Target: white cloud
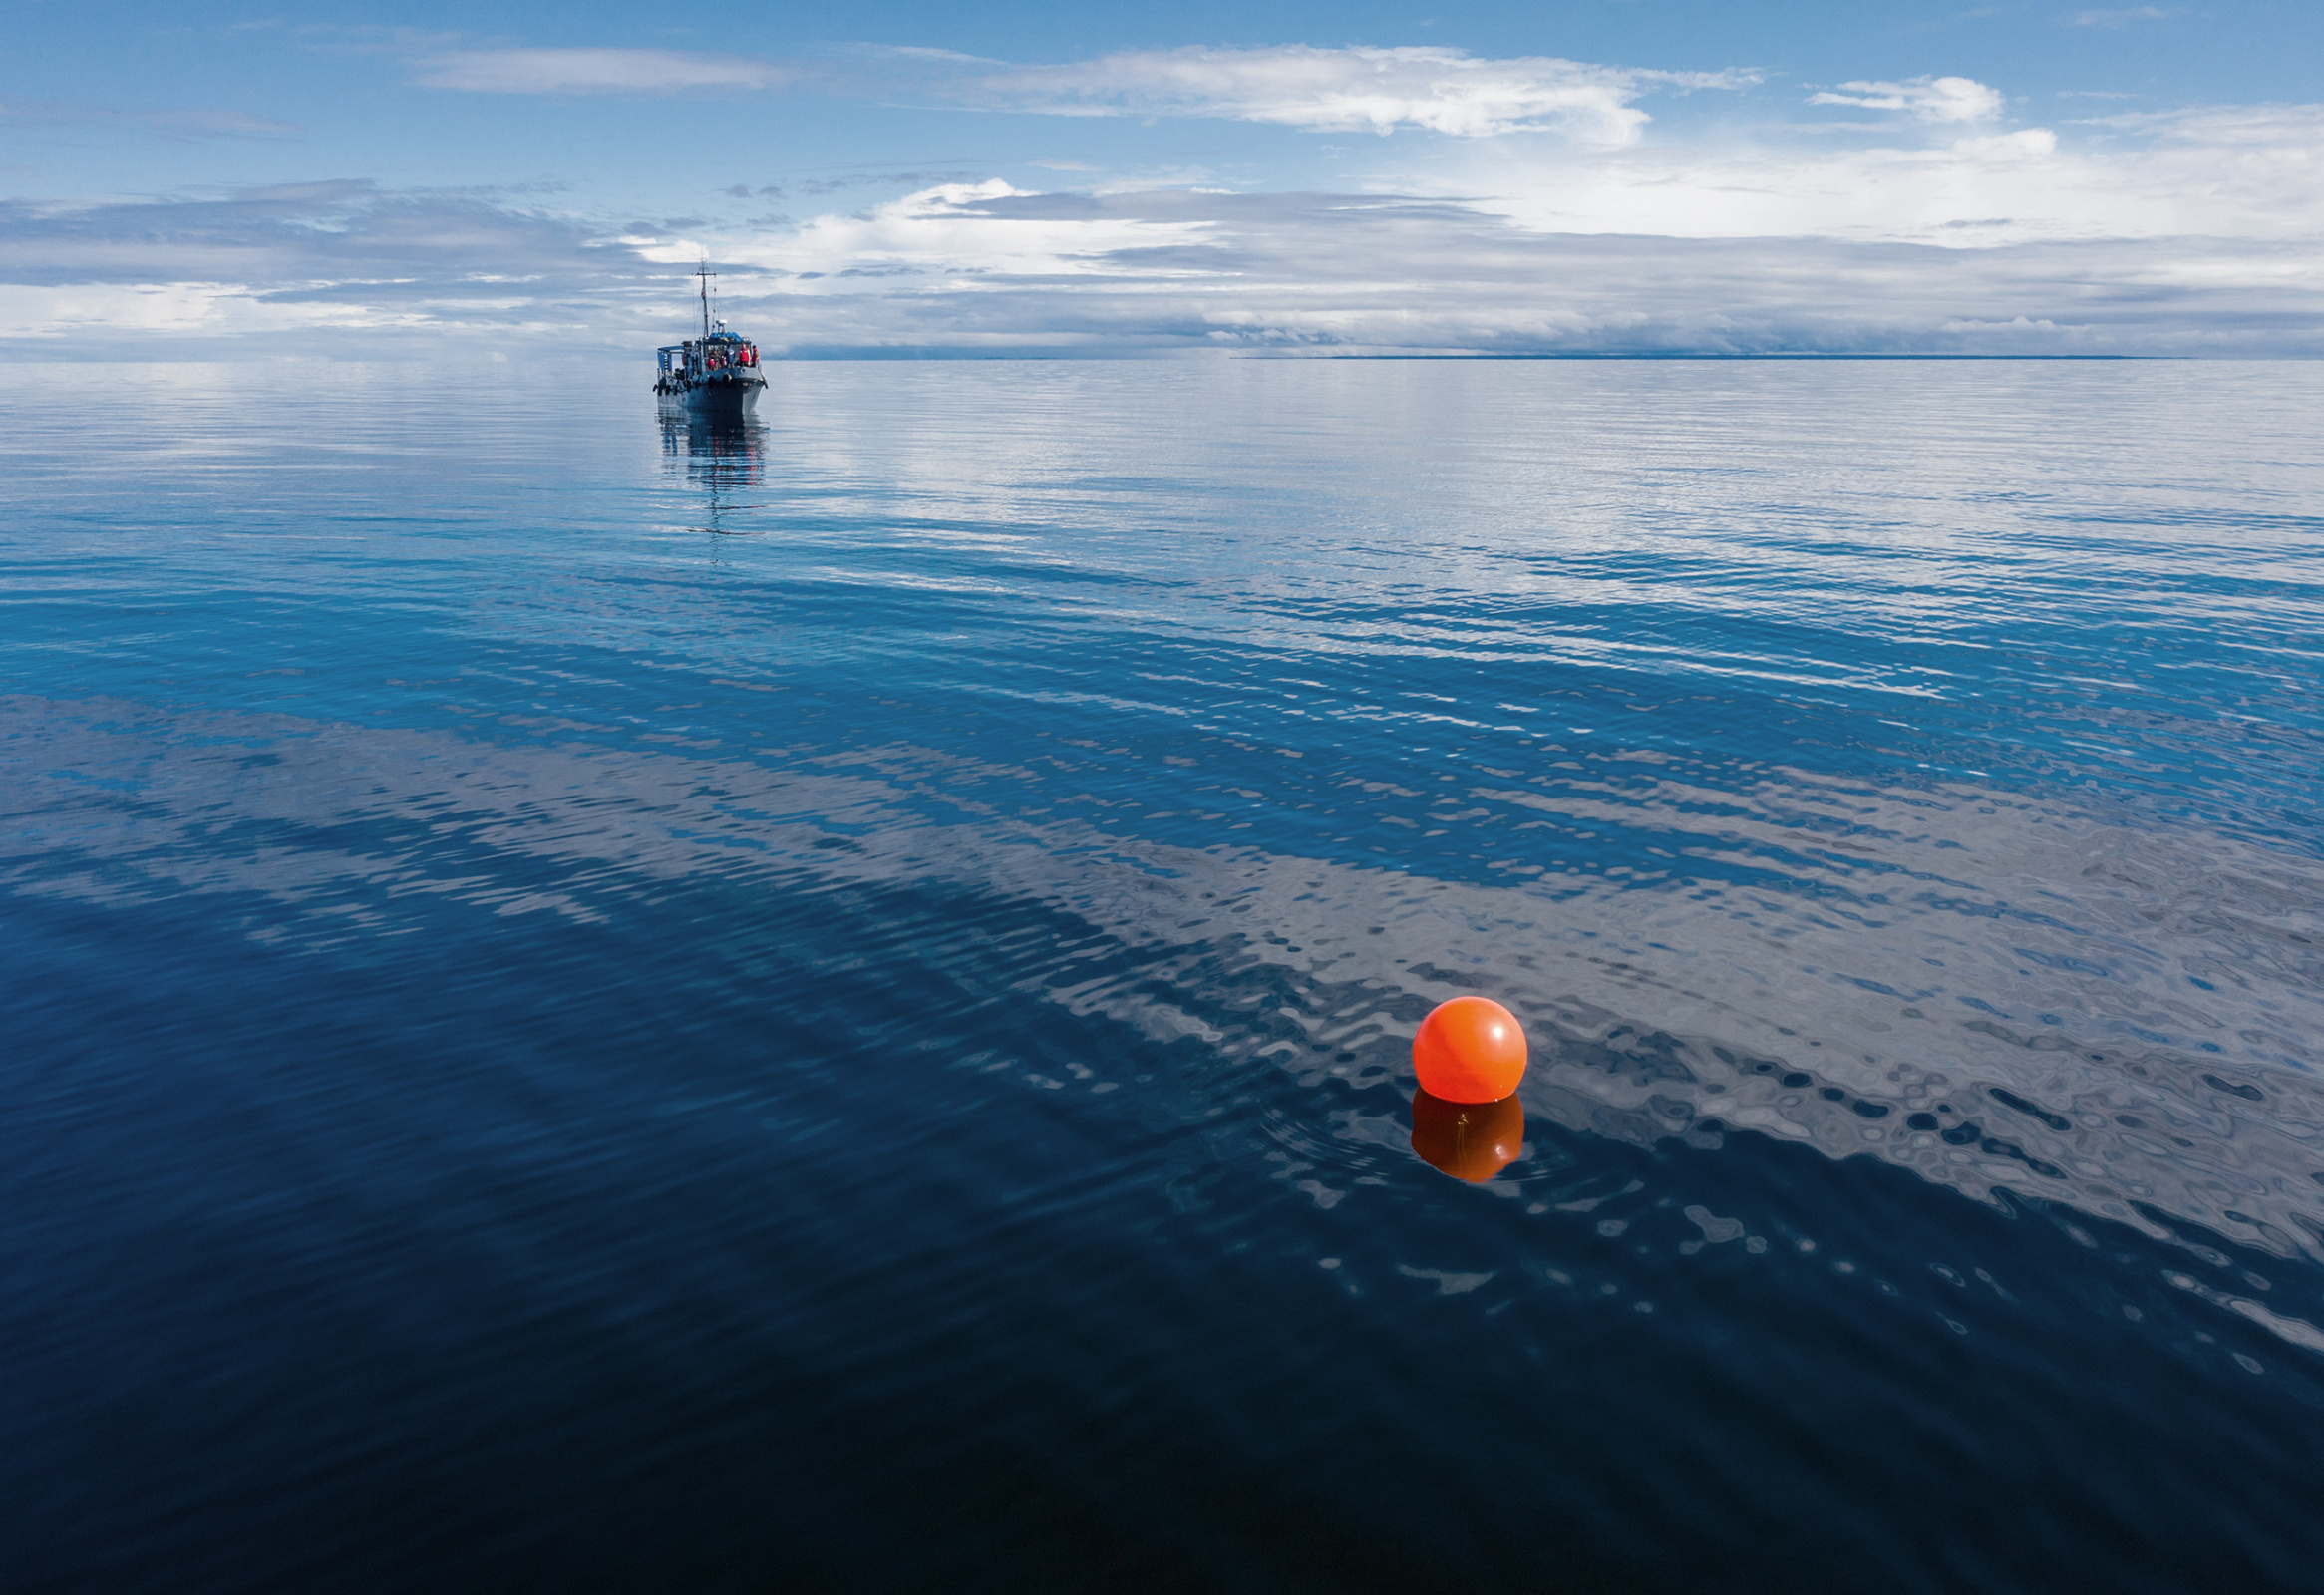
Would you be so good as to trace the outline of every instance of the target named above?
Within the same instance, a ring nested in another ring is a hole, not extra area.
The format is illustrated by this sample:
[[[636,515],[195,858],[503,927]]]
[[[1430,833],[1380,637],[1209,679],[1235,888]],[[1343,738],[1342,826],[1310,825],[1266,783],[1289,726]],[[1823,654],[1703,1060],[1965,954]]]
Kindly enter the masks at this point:
[[[1472,139],[1523,132],[1555,132],[1599,148],[1630,144],[1650,118],[1633,103],[1649,93],[1746,88],[1760,79],[1747,69],[1712,73],[1620,68],[1546,57],[1483,58],[1446,48],[1321,48],[1301,45],[1247,49],[1195,48],[1126,52],[1072,64],[1024,65],[917,47],[896,47],[806,64],[657,49],[519,48],[437,51],[419,60],[414,81],[428,87],[502,94],[658,94],[753,91],[812,82],[832,93],[881,96],[899,92],[999,111],[1049,115],[1215,118],[1325,131],[1390,133],[1405,127]]]
[[[1478,202],[1540,231],[1631,232],[1700,237],[1811,236],[1982,246],[2046,241],[2206,236],[2280,240],[2324,237],[2324,106],[2255,106],[2110,118],[2095,124],[2105,135],[2064,145],[2049,128],[1969,136],[1939,146],[1896,145],[1838,151],[1739,144],[1655,147],[1544,159],[1480,149],[1472,159],[1382,173],[1383,188],[1488,197]]]
[[[1810,105],[1841,105],[1893,111],[1908,111],[1920,120],[1935,123],[1973,122],[1991,119],[2001,114],[2005,102],[1999,91],[1974,80],[1955,76],[1933,77],[1924,76],[1898,82],[1852,81],[1838,86],[1847,93],[1821,92],[1809,98]]]
[[[1602,148],[1627,145],[1649,119],[1631,103],[1652,89],[1740,88],[1758,80],[1750,72],[1672,73],[1624,69],[1543,57],[1488,59],[1453,49],[1285,46],[1242,50],[1202,48],[1122,53],[1074,64],[1009,68],[973,79],[962,91],[998,108],[1063,115],[1203,117],[1276,124],[1318,131],[1366,131],[1383,134],[1405,127],[1473,138],[1553,130]]]
[[[142,114],[137,120],[160,131],[190,138],[251,138],[268,139],[300,136],[305,130],[296,125],[236,111],[208,109],[188,109]]]
[[[1123,257],[1145,254],[1149,264],[1132,268],[1130,274],[1163,279],[1177,273],[1152,260],[1152,251],[1200,243],[1210,223],[1109,205],[1094,196],[1042,196],[993,178],[982,182],[940,184],[857,213],[824,213],[787,236],[757,240],[676,238],[641,247],[645,258],[683,266],[705,252],[785,275],[826,282],[813,293],[853,292],[866,285],[928,293],[961,287],[967,279],[997,274],[1055,279],[1124,279]]]
[[[2117,9],[2087,9],[2076,14],[2072,20],[2077,26],[2118,27],[2141,21],[2165,19],[2175,13],[2149,4],[2137,7]]]
[[[0,126],[61,127],[121,127],[142,129],[180,139],[277,139],[298,137],[306,131],[299,126],[239,111],[213,108],[182,108],[136,112],[107,107],[50,101],[16,99],[0,101]]]
[[[444,52],[427,59],[415,81],[429,87],[502,94],[662,94],[713,91],[749,91],[776,87],[797,77],[795,69],[776,63],[731,55],[649,49],[577,48],[551,49],[518,48]]]

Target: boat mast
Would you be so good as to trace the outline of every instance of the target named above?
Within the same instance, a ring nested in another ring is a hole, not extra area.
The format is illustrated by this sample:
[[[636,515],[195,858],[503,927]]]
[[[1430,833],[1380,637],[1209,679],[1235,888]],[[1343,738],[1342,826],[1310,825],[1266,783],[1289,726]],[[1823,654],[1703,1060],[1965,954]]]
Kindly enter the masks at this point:
[[[719,274],[708,271],[706,259],[698,269],[697,275],[700,280],[703,322],[703,337],[706,342],[710,334],[710,319],[708,310],[707,293],[708,282]]]

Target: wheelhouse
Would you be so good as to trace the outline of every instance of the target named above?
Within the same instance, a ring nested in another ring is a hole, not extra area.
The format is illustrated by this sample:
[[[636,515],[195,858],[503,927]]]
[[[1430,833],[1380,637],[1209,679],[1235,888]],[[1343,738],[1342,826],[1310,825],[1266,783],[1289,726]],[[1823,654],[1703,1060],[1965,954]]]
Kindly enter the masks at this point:
[[[699,383],[720,371],[755,372],[761,360],[756,345],[734,334],[719,330],[705,337],[659,348],[657,354],[659,374],[666,379],[679,378]]]

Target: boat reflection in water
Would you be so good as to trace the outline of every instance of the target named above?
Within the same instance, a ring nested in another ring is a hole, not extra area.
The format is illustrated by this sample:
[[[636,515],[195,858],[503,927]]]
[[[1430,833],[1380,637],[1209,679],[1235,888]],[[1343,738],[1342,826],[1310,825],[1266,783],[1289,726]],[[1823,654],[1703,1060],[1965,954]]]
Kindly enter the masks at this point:
[[[1494,1103],[1466,1104],[1445,1101],[1421,1089],[1414,1092],[1412,1145],[1417,1154],[1442,1172],[1468,1182],[1482,1182],[1493,1177],[1519,1155],[1523,1148],[1524,1114],[1515,1094]]]
[[[665,409],[660,418],[665,466],[672,478],[705,493],[704,520],[692,528],[724,535],[753,534],[763,528],[748,521],[748,513],[765,507],[757,500],[765,472],[767,428],[751,420],[697,417]]]

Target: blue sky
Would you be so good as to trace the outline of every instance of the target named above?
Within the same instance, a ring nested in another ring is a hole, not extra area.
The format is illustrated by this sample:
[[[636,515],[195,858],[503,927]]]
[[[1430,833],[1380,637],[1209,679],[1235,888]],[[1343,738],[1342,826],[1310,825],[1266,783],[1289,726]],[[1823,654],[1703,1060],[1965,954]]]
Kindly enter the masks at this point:
[[[2324,353],[2324,5],[1866,5],[1598,0],[1563,5],[766,6],[697,13],[601,6],[164,7],[12,0],[0,93],[0,353],[39,359],[68,343],[198,357],[229,352],[426,357],[649,345],[677,321],[691,261],[716,260],[735,324],[789,353]]]

